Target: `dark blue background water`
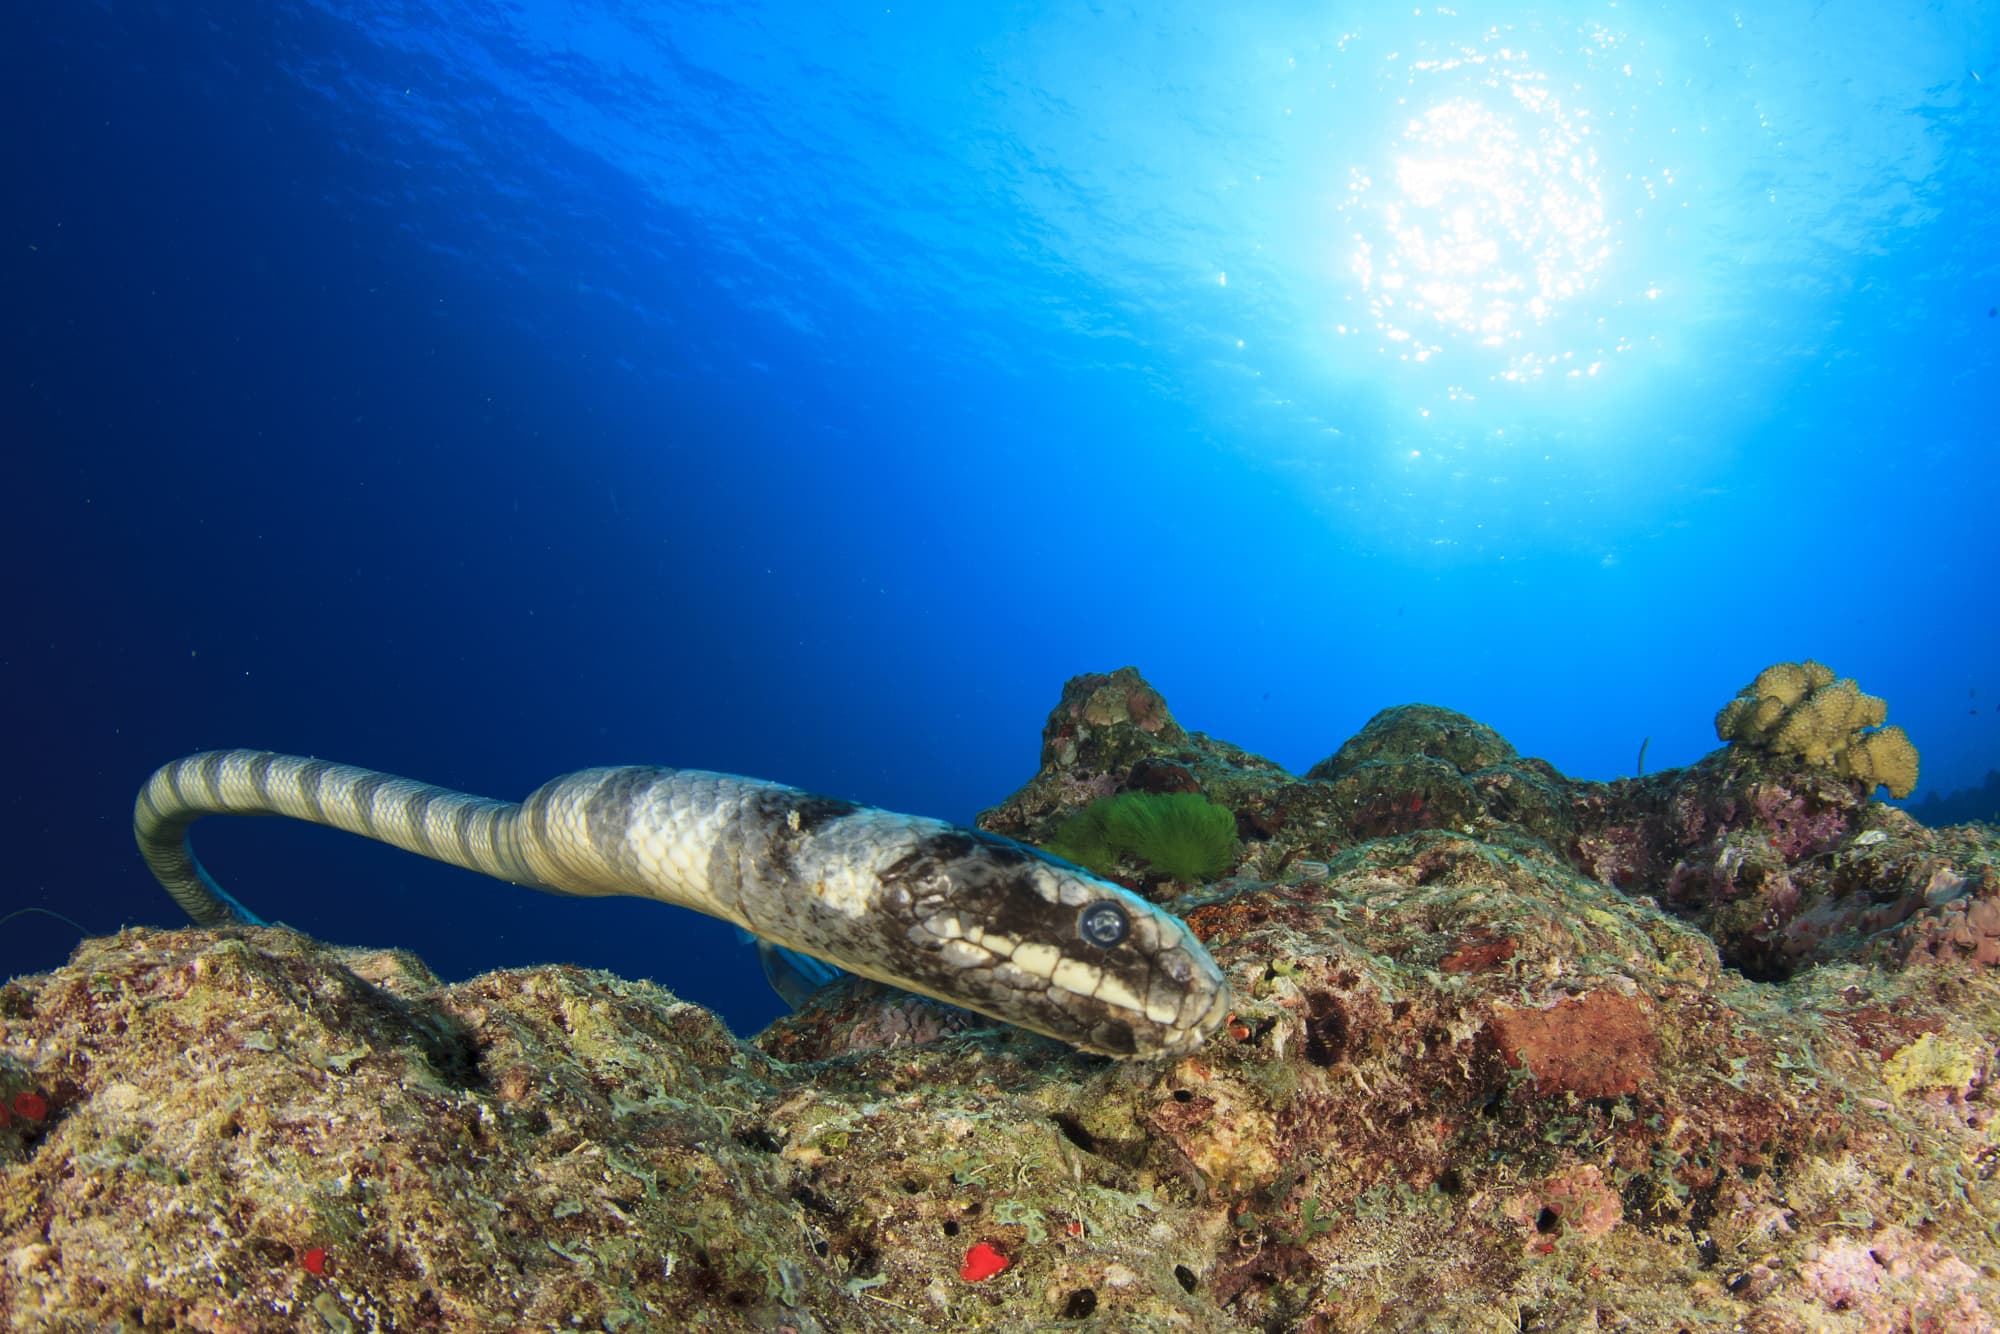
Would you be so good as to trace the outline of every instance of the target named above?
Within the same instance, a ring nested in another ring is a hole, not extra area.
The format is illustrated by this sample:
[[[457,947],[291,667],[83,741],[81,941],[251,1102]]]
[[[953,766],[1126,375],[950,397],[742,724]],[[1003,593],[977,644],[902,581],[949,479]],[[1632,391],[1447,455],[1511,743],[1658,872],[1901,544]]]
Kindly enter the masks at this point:
[[[1924,790],[1976,784],[2000,759],[1994,519],[2000,327],[2000,12],[1983,5],[1496,6],[1375,18],[1381,7],[1146,5],[1138,16],[1041,5],[939,15],[863,5],[70,3],[10,16],[0,53],[0,428],[5,440],[6,907],[49,906],[96,929],[177,919],[130,847],[130,799],[152,766],[198,748],[239,745],[315,753],[505,798],[590,763],[653,762],[725,769],[965,821],[1034,772],[1039,727],[1067,675],[1137,664],[1184,722],[1304,769],[1387,705],[1421,699],[1465,710],[1576,776],[1688,763],[1712,747],[1714,710],[1769,661],[1815,655],[1882,696],[1923,752]],[[409,946],[446,974],[555,958],[652,976],[752,1029],[777,1008],[726,927],[654,904],[546,898],[293,822],[230,820],[198,829],[203,858],[251,906],[332,940]],[[61,923],[30,915],[0,926],[0,970],[51,966],[75,943]]]

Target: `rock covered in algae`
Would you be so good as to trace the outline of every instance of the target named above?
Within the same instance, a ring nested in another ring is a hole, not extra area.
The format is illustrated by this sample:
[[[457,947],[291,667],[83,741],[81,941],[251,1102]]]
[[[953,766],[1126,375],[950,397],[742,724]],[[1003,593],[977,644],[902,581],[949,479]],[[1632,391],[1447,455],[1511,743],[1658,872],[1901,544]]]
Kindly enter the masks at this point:
[[[1420,742],[1376,750],[1344,774],[1302,779],[1203,736],[1124,751],[1131,716],[1098,727],[1109,769],[1072,756],[1067,773],[1116,790],[1145,764],[1178,766],[1257,833],[1232,875],[1176,903],[1231,977],[1235,1012],[1208,1048],[1175,1062],[1118,1064],[856,982],[746,1044],[659,986],[561,966],[507,971],[444,986],[405,955],[331,948],[282,930],[131,932],[86,943],[66,967],[0,989],[0,1325],[17,1329],[1254,1330],[1990,1330],[2000,1303],[2000,1136],[1989,1091],[2000,997],[1979,933],[1996,900],[1990,831],[1905,828],[1866,802],[1811,804],[1791,778],[1739,758],[1634,783],[1576,784],[1508,750],[1434,756]],[[1852,919],[1809,967],[1757,982],[1726,965],[1712,936],[1663,906],[1672,867],[1755,825],[1788,877],[1843,854],[1842,891],[1894,902],[1929,865],[1939,901],[1882,926]],[[1378,835],[1399,772],[1452,815]],[[1016,800],[992,817],[1058,818]]]
[[[1241,792],[1288,778],[1277,764],[1182,728],[1169,711],[1164,696],[1129,665],[1110,673],[1087,673],[1068,680],[1042,731],[1041,766],[1032,780],[997,809],[980,816],[981,827],[1029,842],[1045,842],[1063,821],[1095,800],[1126,790],[1157,793],[1202,792],[1235,810],[1241,804],[1231,799]]]
[[[1731,746],[1684,768],[1608,784],[1570,782],[1577,831],[1567,859],[1579,870],[1635,894],[1643,894],[1697,925],[1717,943],[1724,961],[1758,978],[1782,978],[1810,965],[1860,958],[1898,965],[1906,961],[1971,959],[1986,967],[2000,962],[2000,874],[1992,864],[1991,833],[1972,826],[1929,830],[1897,809],[1866,800],[1860,784],[1791,757]]]
[[[1372,762],[1402,762],[1420,756],[1442,761],[1460,773],[1471,773],[1519,759],[1514,747],[1492,729],[1458,712],[1436,706],[1419,704],[1382,709],[1332,755],[1307,771],[1307,778],[1336,779]]]

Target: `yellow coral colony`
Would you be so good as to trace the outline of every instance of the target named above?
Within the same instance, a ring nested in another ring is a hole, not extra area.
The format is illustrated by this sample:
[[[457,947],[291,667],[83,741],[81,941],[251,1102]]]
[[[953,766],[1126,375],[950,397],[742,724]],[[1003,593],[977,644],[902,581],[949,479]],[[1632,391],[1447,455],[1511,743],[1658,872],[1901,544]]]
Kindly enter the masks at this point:
[[[1884,784],[1897,799],[1911,795],[1917,783],[1918,752],[1900,727],[1884,726],[1886,701],[1862,693],[1852,679],[1838,679],[1824,665],[1809,660],[1803,663],[1778,663],[1766,668],[1716,715],[1718,738],[1781,755],[1796,755],[1815,766],[1831,768],[1844,777],[1863,781],[1871,791],[1876,784]]]

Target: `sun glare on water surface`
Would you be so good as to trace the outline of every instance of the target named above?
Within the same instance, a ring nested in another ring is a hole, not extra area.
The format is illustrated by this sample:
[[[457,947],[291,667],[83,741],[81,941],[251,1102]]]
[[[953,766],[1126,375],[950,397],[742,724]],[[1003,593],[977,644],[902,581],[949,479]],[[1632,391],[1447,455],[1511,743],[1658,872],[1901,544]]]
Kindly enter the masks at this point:
[[[1553,88],[1550,78],[1520,51],[1502,47],[1488,52],[1466,47],[1447,57],[1409,62],[1408,110],[1376,167],[1354,167],[1340,213],[1352,273],[1363,295],[1370,324],[1386,353],[1414,362],[1430,361],[1452,347],[1479,346],[1491,380],[1525,381],[1555,374],[1593,375],[1602,365],[1598,342],[1563,328],[1563,317],[1594,289],[1615,245],[1589,113]]]

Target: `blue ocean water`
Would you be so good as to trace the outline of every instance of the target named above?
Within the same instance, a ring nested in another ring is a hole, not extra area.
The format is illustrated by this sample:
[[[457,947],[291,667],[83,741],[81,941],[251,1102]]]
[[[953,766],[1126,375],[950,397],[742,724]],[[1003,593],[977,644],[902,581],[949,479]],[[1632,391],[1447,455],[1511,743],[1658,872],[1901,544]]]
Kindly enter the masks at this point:
[[[587,764],[651,762],[735,771],[963,821],[1034,773],[1039,727],[1068,675],[1136,664],[1185,723],[1304,770],[1388,705],[1421,700],[1466,711],[1576,777],[1687,763],[1714,747],[1715,709],[1770,661],[1816,656],[1883,697],[1923,753],[1922,792],[1976,785],[1999,763],[2000,9],[1972,2],[1761,4],[975,6],[67,0],[11,15],[0,44],[0,430],[7,466],[4,804],[10,868],[0,909],[52,908],[94,930],[179,920],[132,850],[130,801],[152,767],[198,748],[248,746],[316,754],[504,798]],[[653,977],[751,1031],[778,1011],[750,955],[722,925],[653,903],[546,898],[292,821],[215,820],[196,828],[203,859],[251,907],[330,940],[410,947],[444,975],[557,959]],[[0,925],[0,973],[53,966],[76,942],[69,925],[30,914]]]

